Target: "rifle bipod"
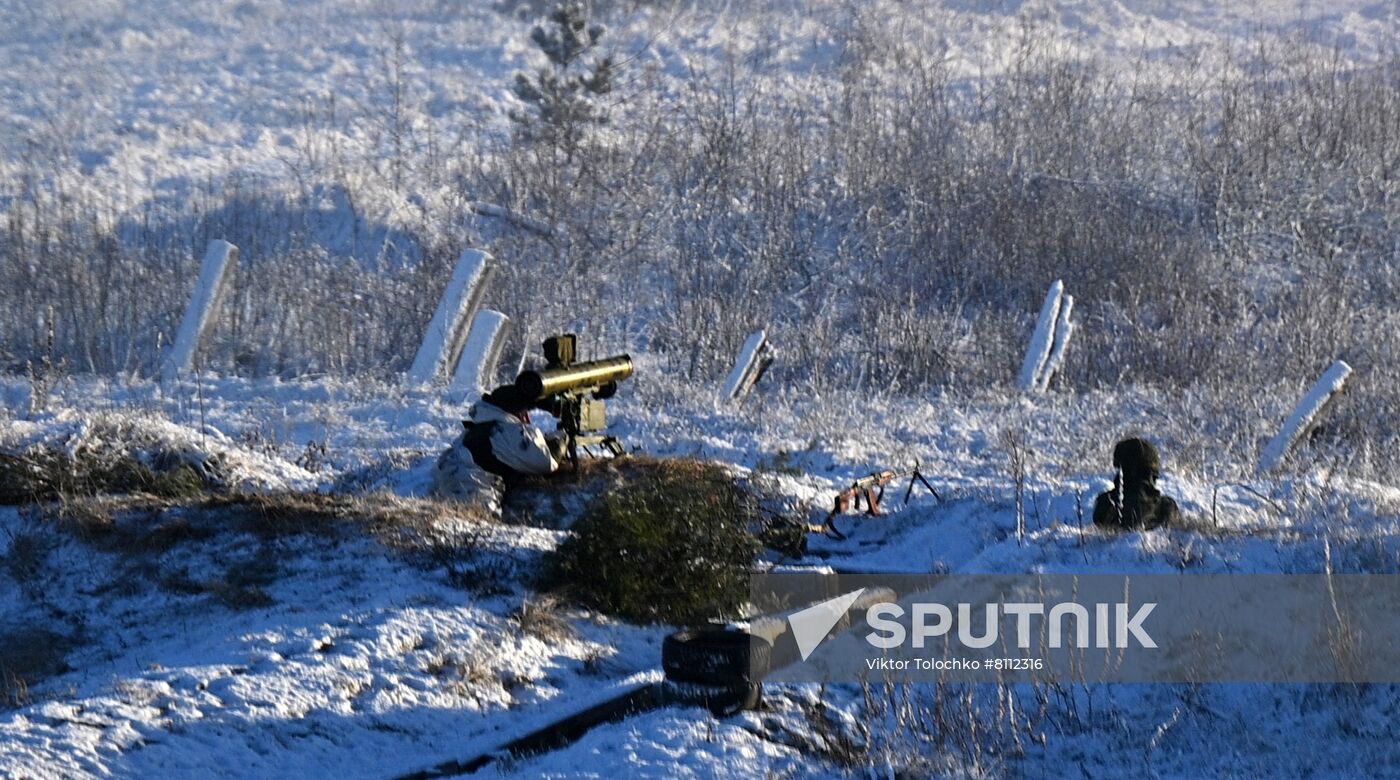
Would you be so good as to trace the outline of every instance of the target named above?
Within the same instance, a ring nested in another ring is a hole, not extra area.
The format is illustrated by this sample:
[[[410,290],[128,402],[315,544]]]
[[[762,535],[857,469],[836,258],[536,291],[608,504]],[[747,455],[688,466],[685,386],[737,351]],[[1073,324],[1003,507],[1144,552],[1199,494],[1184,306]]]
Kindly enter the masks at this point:
[[[822,533],[835,540],[843,540],[848,537],[835,526],[836,518],[852,509],[859,510],[863,499],[866,507],[865,514],[878,517],[886,486],[903,476],[909,476],[909,483],[904,495],[903,504],[908,505],[916,483],[923,485],[939,502],[943,501],[942,497],[924,476],[917,461],[911,469],[901,472],[883,470],[857,480],[849,487],[836,495],[833,508],[820,526],[812,526],[809,530]]]

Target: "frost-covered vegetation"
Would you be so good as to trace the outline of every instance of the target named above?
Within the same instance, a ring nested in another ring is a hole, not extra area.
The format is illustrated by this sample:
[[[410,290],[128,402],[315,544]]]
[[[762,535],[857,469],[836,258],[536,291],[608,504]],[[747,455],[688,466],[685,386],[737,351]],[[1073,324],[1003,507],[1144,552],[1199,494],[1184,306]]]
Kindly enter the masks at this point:
[[[225,237],[244,250],[228,314],[202,364],[221,373],[288,376],[327,372],[381,375],[406,369],[460,248],[484,247],[504,262],[488,301],[535,336],[563,325],[581,328],[600,346],[658,353],[677,377],[717,380],[747,333],[764,326],[784,351],[780,381],[897,394],[1010,385],[1046,284],[1063,276],[1082,326],[1057,383],[1079,389],[1128,384],[1229,387],[1244,401],[1272,387],[1294,395],[1338,357],[1358,367],[1358,383],[1326,433],[1334,442],[1364,434],[1386,452],[1400,447],[1365,422],[1399,412],[1395,278],[1400,61],[1389,45],[1396,21],[1381,4],[1308,17],[1266,4],[1251,21],[1200,8],[1174,16],[1115,2],[1073,14],[1053,6],[909,8],[896,4],[594,4],[584,27],[565,36],[539,4],[468,5],[432,3],[283,6],[253,2],[139,14],[92,3],[7,11],[8,142],[1,171],[0,286],[25,294],[0,297],[0,348],[13,368],[53,359],[76,371],[152,373],[178,322],[204,242]]]

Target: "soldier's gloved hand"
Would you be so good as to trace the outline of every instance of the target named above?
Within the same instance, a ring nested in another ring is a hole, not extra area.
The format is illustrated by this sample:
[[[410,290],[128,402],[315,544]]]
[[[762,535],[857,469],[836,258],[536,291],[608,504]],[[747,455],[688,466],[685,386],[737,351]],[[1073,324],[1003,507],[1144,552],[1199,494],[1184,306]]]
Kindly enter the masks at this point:
[[[569,445],[569,433],[560,431],[546,438],[551,455],[556,461],[561,462],[567,458]]]

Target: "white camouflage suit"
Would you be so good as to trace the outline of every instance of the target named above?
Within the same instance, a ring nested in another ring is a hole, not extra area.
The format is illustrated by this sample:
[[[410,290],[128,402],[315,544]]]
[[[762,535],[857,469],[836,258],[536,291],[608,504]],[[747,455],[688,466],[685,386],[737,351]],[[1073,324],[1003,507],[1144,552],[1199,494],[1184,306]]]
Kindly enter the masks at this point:
[[[492,454],[504,465],[523,474],[548,474],[557,470],[558,464],[542,431],[521,418],[483,400],[473,405],[468,414],[469,420],[475,424],[496,423],[489,440]],[[494,511],[499,510],[503,482],[501,477],[478,466],[465,445],[465,431],[438,459],[434,473],[432,495],[467,502],[483,502]]]

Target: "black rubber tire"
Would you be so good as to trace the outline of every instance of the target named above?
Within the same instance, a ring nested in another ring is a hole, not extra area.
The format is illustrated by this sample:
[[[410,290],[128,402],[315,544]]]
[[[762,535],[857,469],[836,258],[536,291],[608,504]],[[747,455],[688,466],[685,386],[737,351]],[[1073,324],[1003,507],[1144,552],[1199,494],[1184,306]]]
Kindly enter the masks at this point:
[[[760,708],[762,701],[762,683],[755,683],[731,687],[720,687],[686,683],[668,682],[664,684],[663,696],[667,703],[682,706],[699,706],[708,709],[717,717],[725,717],[744,710],[754,710]]]
[[[756,710],[762,705],[763,697],[763,686],[761,682],[750,684],[743,689],[734,693],[738,694],[735,704],[735,711],[744,710]]]
[[[677,632],[665,638],[662,647],[662,666],[667,679],[677,682],[729,688],[740,688],[760,682],[771,669],[772,644],[767,640],[742,631],[720,628],[705,628]]]

